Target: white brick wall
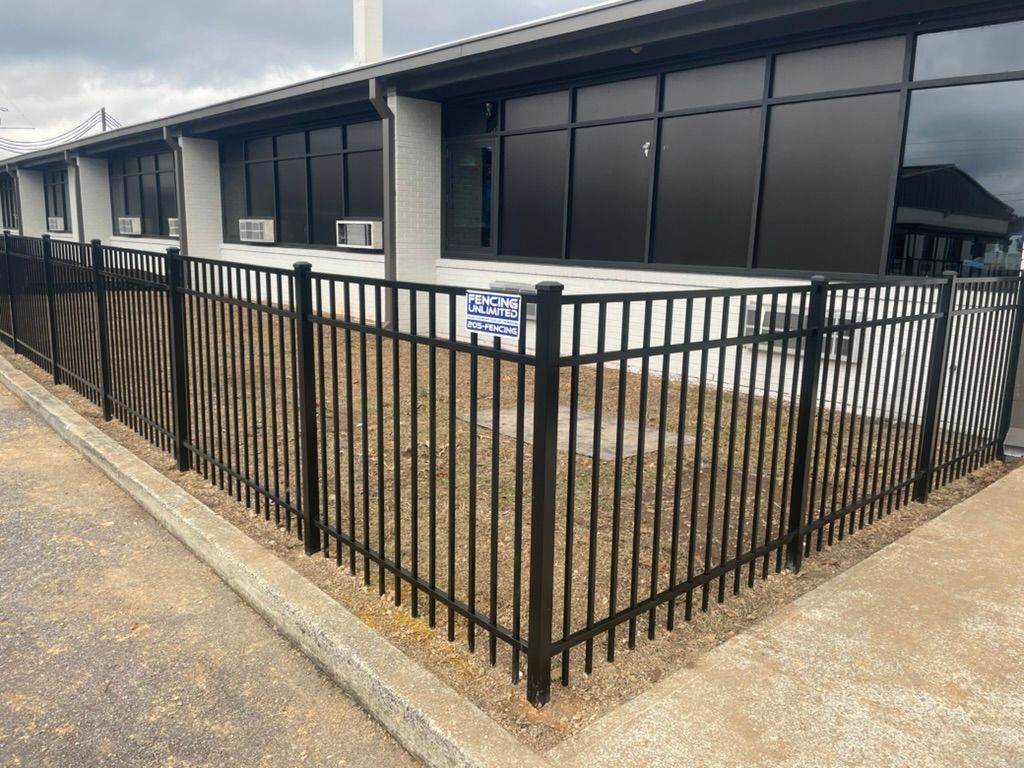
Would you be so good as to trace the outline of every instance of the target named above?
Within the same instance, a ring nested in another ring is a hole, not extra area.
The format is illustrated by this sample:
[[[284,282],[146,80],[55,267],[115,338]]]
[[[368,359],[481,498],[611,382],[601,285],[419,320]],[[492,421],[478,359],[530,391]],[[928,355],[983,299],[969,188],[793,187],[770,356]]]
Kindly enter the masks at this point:
[[[441,107],[439,103],[390,94],[389,105],[395,115],[396,235],[397,278],[401,280],[433,283],[436,279],[436,264],[441,245]]]
[[[221,206],[221,190],[218,141],[212,140],[181,137],[183,175],[185,188],[185,214],[187,233],[187,245],[190,255],[209,258],[217,256],[223,241]]]
[[[81,157],[77,161],[81,180],[83,231],[83,239],[88,240],[99,238],[105,242],[112,237],[112,216],[110,194],[108,161],[101,158]]]
[[[42,172],[19,169],[18,173],[20,202],[22,215],[22,231],[24,235],[38,237],[46,232],[46,219]]]

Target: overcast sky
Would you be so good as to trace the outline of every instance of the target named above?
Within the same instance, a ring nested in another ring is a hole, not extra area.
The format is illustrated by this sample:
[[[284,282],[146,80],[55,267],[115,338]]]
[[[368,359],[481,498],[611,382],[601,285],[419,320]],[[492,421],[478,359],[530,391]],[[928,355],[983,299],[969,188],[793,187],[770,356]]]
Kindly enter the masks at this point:
[[[3,43],[0,59],[0,108],[0,136],[8,139],[41,140],[55,136],[84,120],[103,105],[125,125],[343,69],[351,65],[351,0],[176,0],[172,3],[153,0],[54,0],[6,2],[0,21]],[[594,0],[385,0],[384,53],[389,56],[592,4]],[[25,125],[36,131],[8,130]]]

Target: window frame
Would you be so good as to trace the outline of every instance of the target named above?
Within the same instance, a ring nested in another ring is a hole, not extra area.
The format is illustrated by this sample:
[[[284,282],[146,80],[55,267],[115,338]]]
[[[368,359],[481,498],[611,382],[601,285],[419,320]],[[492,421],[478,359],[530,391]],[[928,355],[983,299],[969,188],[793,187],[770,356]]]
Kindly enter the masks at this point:
[[[271,166],[274,205],[275,243],[251,243],[241,241],[237,234],[231,234],[223,204],[221,211],[224,243],[235,245],[257,245],[264,248],[316,249],[335,252],[380,254],[384,249],[349,249],[330,244],[311,242],[314,236],[314,214],[311,160],[318,157],[339,157],[341,170],[339,181],[343,218],[352,218],[348,213],[349,201],[346,172],[346,159],[351,155],[376,153],[380,156],[382,191],[386,195],[386,181],[383,176],[383,135],[381,135],[381,146],[368,148],[359,146],[350,149],[347,129],[352,126],[370,123],[380,126],[381,120],[369,115],[345,122],[316,122],[236,134],[221,140],[238,142],[241,148],[241,160],[225,160],[221,149],[217,167],[222,171],[227,166],[241,169],[241,185],[242,209],[246,218],[265,218],[252,214],[249,190],[249,166],[259,164],[267,164]],[[278,162],[304,159],[306,195],[306,242],[288,242],[281,240],[281,207]],[[309,133],[334,128],[341,132],[341,144],[339,151],[312,151]],[[302,133],[305,147],[302,154],[278,154],[277,138]],[[248,143],[262,139],[271,139],[271,153],[269,157],[252,159],[248,158]],[[384,222],[384,200],[382,195],[380,216],[365,216],[357,218]]]
[[[133,153],[123,153],[108,158],[108,181],[111,203],[111,216],[113,237],[130,237],[119,233],[118,222],[118,207],[115,200],[115,178],[119,178],[124,215],[128,217],[128,180],[133,178],[138,189],[142,230],[140,237],[165,240],[176,242],[179,238],[169,235],[169,229],[168,218],[180,218],[181,213],[178,207],[180,202],[177,198],[178,182],[177,159],[169,147],[166,151]],[[156,210],[157,232],[146,231],[146,210],[143,176],[153,176],[156,186]],[[160,180],[161,175],[171,177],[174,193],[176,217],[167,217],[163,208]],[[161,169],[158,157],[171,156],[172,167],[168,169]],[[141,160],[145,157],[152,158],[154,170],[142,170]],[[124,171],[125,162],[134,161],[136,170]],[[115,172],[114,162],[120,163],[121,172]],[[163,230],[166,225],[168,234],[163,234]]]
[[[56,233],[67,233],[71,232],[69,209],[68,203],[69,199],[68,190],[68,171],[66,167],[43,169],[41,173],[44,201],[44,211],[46,219],[46,231]],[[59,216],[63,219],[64,225],[63,229],[49,229],[49,218]],[[59,215],[55,207],[58,192],[60,194],[61,210]]]
[[[459,260],[491,260],[509,263],[538,264],[607,268],[804,278],[822,271],[755,267],[757,250],[771,106],[881,93],[899,93],[896,158],[890,176],[882,247],[875,272],[827,272],[834,278],[863,279],[887,274],[894,231],[897,188],[904,155],[910,95],[915,90],[998,81],[1024,80],[1024,70],[984,75],[962,75],[934,80],[912,80],[917,39],[924,34],[1023,21],[1024,11],[1002,9],[907,22],[898,22],[864,31],[820,34],[782,45],[768,44],[729,54],[700,55],[676,60],[668,65],[625,68],[612,73],[552,81],[540,86],[516,88],[444,103],[442,109],[487,101],[498,104],[499,118],[497,128],[489,133],[447,136],[442,117],[442,189],[447,191],[448,155],[445,150],[452,144],[486,138],[495,141],[497,162],[492,217],[495,228],[491,249],[453,249],[442,234],[441,258]],[[746,265],[739,267],[658,263],[653,261],[653,235],[662,119],[751,108],[761,108],[761,130]],[[651,194],[648,204],[648,233],[642,261],[609,261],[569,260],[570,211],[573,176],[572,158],[575,128],[643,120],[655,120],[654,168]],[[569,164],[567,177],[562,254],[560,258],[505,256],[497,251],[502,242],[501,177],[504,161],[504,139],[509,136],[565,129],[570,132]],[[776,57],[788,53],[887,38],[903,38],[904,58],[902,75],[891,83],[785,96],[772,96]],[[665,77],[672,73],[760,58],[765,60],[765,80],[761,98],[699,108],[663,110]],[[656,110],[648,114],[588,121],[576,121],[576,89],[592,85],[633,79],[652,74],[657,75]],[[525,129],[508,130],[505,125],[505,102],[509,99],[552,92],[569,89],[570,111],[568,122]],[[443,198],[442,228],[447,217],[447,200]]]

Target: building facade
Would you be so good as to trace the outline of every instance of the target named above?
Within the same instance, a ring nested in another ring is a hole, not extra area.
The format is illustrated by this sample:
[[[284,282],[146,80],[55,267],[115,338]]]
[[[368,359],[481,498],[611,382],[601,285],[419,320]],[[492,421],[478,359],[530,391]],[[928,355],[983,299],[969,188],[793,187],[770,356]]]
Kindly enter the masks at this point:
[[[9,230],[157,250],[177,245],[191,255],[281,266],[302,259],[334,272],[481,287],[529,285],[550,278],[578,291],[642,291],[653,286],[719,286],[804,279],[814,273],[844,279],[884,275],[997,274],[1019,270],[1024,220],[1024,12],[1016,2],[773,0],[630,1],[602,6],[360,67],[321,79],[110,132],[0,163],[0,215]],[[373,222],[371,239],[339,245],[338,221]]]

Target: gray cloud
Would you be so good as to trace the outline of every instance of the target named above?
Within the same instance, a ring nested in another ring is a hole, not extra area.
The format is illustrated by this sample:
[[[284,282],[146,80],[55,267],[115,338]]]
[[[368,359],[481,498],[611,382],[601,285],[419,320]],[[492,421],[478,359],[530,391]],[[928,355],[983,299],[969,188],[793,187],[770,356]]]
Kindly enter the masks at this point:
[[[11,3],[4,9],[4,41],[0,67],[0,106],[7,107],[0,126],[31,125],[35,132],[1,130],[0,135],[10,139],[39,140],[59,134],[104,105],[126,125],[345,68],[351,64],[351,6],[349,0],[182,0],[171,3],[130,0],[50,0],[45,3]],[[385,54],[391,56],[586,5],[588,0],[385,0]]]

